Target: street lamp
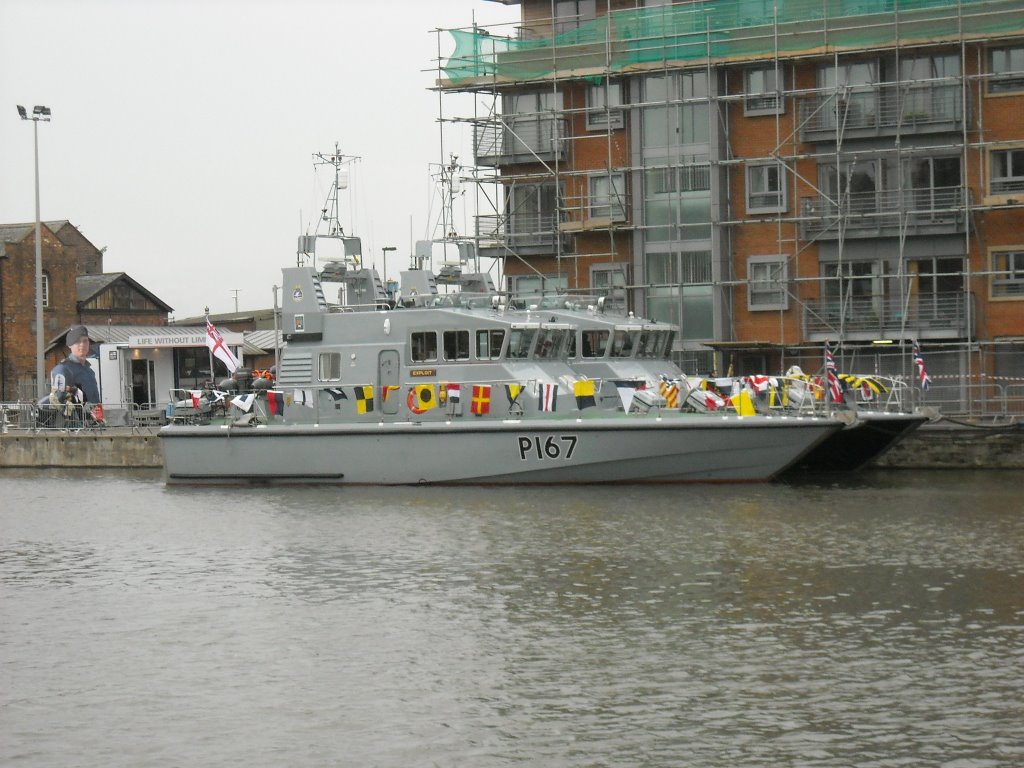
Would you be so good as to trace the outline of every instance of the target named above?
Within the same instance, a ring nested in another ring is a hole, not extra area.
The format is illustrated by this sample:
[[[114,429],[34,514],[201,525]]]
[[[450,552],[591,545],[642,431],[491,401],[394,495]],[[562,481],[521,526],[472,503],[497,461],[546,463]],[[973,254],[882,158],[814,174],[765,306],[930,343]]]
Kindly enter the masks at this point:
[[[43,348],[44,344],[43,338],[44,330],[43,323],[41,229],[39,179],[38,121],[50,122],[51,118],[51,109],[45,106],[35,106],[31,116],[28,115],[25,107],[17,105],[18,113],[22,120],[31,120],[34,124],[35,199],[36,226],[35,235],[35,281],[36,357],[37,396],[43,394],[45,377]]]

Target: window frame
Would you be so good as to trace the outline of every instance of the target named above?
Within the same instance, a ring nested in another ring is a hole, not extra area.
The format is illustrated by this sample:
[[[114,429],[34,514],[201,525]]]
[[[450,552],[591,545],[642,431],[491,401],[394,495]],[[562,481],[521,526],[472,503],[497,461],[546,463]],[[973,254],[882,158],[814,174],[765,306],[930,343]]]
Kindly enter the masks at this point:
[[[747,261],[747,311],[776,311],[789,309],[788,274],[788,261],[784,255],[780,254],[750,256]],[[769,274],[766,279],[754,275],[762,267],[770,268],[775,265],[781,269],[778,277],[774,278]],[[777,301],[768,301],[756,300],[757,296],[775,294]],[[767,286],[759,291],[755,285]]]
[[[486,361],[501,360],[506,333],[504,328],[487,328],[485,329],[478,329],[475,334],[476,344],[475,355],[477,360]],[[484,346],[487,350],[482,353]]]
[[[437,332],[433,330],[418,330],[410,332],[409,351],[409,360],[414,363],[437,362],[439,349]]]
[[[1019,301],[1024,300],[1024,245],[1016,246],[1002,246],[989,249],[989,265],[991,273],[989,279],[989,298],[993,301]],[[1002,277],[996,272],[1009,272],[1010,276]],[[998,261],[1004,258],[1008,261],[1005,267]]]
[[[624,171],[591,173],[588,178],[588,219],[608,219],[613,222],[623,222],[628,219],[627,212],[628,204],[626,182],[626,175]],[[608,181],[608,192],[603,196],[599,196],[595,189],[595,182]],[[608,216],[602,216],[595,212],[596,208],[608,208]]]
[[[341,367],[341,352],[321,352],[318,356],[318,377],[320,382],[338,382],[342,380]]]
[[[625,123],[624,111],[625,97],[625,83],[620,80],[603,80],[600,84],[588,85],[585,93],[586,105],[585,128],[589,131],[623,128]],[[603,95],[607,92],[607,98]]]
[[[785,167],[783,163],[778,161],[748,163],[745,167],[746,197],[746,204],[747,212],[755,214],[784,212],[788,210],[788,200],[787,187],[785,183]],[[754,187],[754,180],[759,171],[768,171],[776,169],[777,175],[776,182],[778,189],[774,190],[768,189],[769,173],[764,174],[765,190],[756,191]],[[756,205],[752,202],[755,195],[765,198],[774,195],[776,204]]]
[[[773,65],[749,67],[743,70],[744,116],[752,116],[785,114],[785,100],[783,96],[785,78],[784,69]],[[764,87],[754,92],[750,77],[759,73],[764,74],[765,83],[769,79],[767,75],[772,75],[774,79],[774,90]]]
[[[1016,195],[1024,195],[1024,167],[1020,174],[997,177],[995,175],[995,163],[996,157],[1004,154],[1008,155],[1006,165],[1011,168],[1014,164],[1013,155],[1020,154],[1020,164],[1024,166],[1024,145],[1006,147],[992,148],[987,149],[987,191],[989,196],[998,197],[1006,197]],[[996,189],[995,184],[1008,184],[1013,186],[1008,189]]]
[[[442,354],[444,362],[459,361],[468,361],[470,358],[470,333],[468,329],[447,329],[443,331],[442,338],[443,342],[442,349]]]
[[[1012,72],[1020,72],[1020,75],[1006,75],[1002,72],[997,72],[994,65],[993,55],[997,53],[1019,51],[1022,59],[1022,66],[1024,62],[1024,45],[1006,45],[1002,46],[993,46],[986,49],[985,56],[985,62],[987,77],[985,90],[986,96],[1000,96],[1024,93],[1024,66],[1020,70],[1008,70]]]

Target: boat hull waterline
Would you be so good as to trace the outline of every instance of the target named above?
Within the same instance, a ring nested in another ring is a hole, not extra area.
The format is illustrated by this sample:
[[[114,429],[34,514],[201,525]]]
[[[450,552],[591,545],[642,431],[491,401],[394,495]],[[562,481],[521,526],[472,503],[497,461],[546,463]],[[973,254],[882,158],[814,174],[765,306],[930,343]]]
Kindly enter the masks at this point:
[[[255,427],[205,426],[168,426],[161,430],[168,484],[216,484],[315,483],[381,485],[448,484],[555,484],[730,482],[758,482],[773,478],[842,426],[828,419],[711,417],[639,418],[623,417],[480,422],[389,422],[337,425],[270,424]]]

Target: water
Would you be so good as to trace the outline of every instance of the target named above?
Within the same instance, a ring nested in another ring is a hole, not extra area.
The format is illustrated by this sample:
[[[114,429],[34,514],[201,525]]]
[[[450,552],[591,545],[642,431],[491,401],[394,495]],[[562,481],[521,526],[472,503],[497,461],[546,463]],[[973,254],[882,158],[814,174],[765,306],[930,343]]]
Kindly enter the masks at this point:
[[[496,489],[167,489],[155,474],[7,473],[0,479],[0,764],[7,766],[743,766],[937,766],[965,768],[1024,765],[1024,513],[1019,472],[876,473],[789,485]]]

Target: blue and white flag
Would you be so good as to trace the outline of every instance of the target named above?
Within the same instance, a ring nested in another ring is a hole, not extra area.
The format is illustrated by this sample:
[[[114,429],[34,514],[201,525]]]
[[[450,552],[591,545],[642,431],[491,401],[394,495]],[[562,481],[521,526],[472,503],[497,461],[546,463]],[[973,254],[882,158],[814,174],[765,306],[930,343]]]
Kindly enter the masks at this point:
[[[236,407],[245,412],[249,412],[255,399],[255,393],[248,393],[248,394],[237,396],[231,400],[231,404]]]

